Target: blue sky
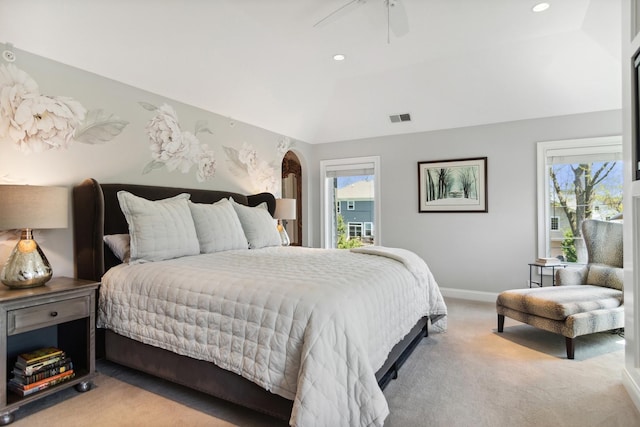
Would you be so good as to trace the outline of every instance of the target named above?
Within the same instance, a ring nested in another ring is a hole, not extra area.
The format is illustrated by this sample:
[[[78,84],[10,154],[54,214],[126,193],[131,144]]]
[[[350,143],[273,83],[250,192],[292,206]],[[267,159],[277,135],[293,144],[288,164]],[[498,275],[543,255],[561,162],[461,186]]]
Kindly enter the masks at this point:
[[[368,175],[366,176],[354,176],[338,177],[337,180],[337,188],[342,188],[356,182],[362,181],[366,181],[372,179],[372,175]]]

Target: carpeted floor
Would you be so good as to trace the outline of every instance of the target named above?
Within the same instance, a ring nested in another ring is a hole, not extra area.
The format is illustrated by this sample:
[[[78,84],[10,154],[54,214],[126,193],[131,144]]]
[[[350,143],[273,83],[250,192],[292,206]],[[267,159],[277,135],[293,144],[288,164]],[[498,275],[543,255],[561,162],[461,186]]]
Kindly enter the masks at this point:
[[[495,304],[447,299],[449,309],[448,332],[443,334],[433,333],[422,341],[400,371],[398,379],[390,383],[385,390],[391,413],[384,425],[391,427],[432,426],[494,426],[539,427],[640,426],[640,416],[621,383],[621,374],[624,362],[624,339],[615,334],[605,333],[577,338],[575,360],[567,360],[563,338],[507,319],[504,334],[496,334]],[[281,426],[286,424],[265,416],[105,361],[98,361],[98,373],[93,390],[83,394],[69,389],[28,405],[16,412],[15,427],[94,426]]]

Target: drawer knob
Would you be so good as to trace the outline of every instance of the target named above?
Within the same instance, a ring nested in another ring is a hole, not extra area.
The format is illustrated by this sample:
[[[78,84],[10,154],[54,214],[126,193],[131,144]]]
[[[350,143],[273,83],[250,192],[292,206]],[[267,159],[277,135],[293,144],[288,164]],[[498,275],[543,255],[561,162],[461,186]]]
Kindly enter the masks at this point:
[[[51,317],[55,317],[59,314],[58,313],[57,311],[53,311],[50,313]]]

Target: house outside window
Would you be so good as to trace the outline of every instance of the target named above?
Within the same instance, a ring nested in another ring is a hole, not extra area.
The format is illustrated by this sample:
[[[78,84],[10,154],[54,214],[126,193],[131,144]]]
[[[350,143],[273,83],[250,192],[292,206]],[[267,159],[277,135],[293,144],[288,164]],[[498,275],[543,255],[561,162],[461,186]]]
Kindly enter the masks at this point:
[[[347,210],[355,210],[355,201],[351,200],[347,201]]]
[[[538,143],[538,255],[544,257],[558,257],[568,262],[584,263],[588,260],[581,233],[581,223],[586,219],[611,220],[622,214],[623,174],[621,136],[542,142]]]

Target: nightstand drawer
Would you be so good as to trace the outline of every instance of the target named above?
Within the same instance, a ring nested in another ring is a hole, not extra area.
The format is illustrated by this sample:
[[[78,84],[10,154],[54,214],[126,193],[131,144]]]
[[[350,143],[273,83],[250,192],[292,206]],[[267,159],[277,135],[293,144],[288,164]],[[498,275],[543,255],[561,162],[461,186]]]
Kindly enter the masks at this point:
[[[90,314],[91,301],[89,296],[86,296],[44,304],[13,310],[7,312],[7,321],[8,325],[7,335],[12,335],[77,319],[88,317]]]

